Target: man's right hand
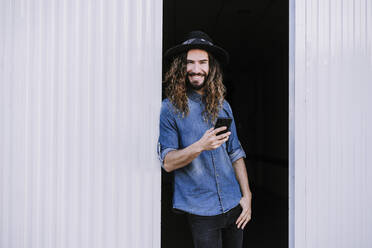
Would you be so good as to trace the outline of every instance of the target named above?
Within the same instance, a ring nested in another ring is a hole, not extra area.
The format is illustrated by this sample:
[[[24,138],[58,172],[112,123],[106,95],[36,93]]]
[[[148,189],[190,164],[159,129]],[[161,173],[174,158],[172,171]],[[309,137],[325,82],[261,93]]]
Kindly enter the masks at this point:
[[[164,161],[164,169],[168,172],[170,172],[183,167],[191,163],[191,161],[197,157],[204,150],[212,150],[217,148],[227,141],[231,132],[227,132],[223,134],[216,136],[217,133],[226,129],[226,126],[215,129],[213,128],[207,130],[202,137],[202,138],[185,148],[178,150],[171,151],[165,156]]]
[[[219,135],[217,136],[216,134],[226,129],[228,127],[224,126],[216,129],[212,128],[208,129],[204,134],[200,140],[198,142],[202,150],[213,150],[217,148],[227,141],[231,133],[232,132],[227,132]]]

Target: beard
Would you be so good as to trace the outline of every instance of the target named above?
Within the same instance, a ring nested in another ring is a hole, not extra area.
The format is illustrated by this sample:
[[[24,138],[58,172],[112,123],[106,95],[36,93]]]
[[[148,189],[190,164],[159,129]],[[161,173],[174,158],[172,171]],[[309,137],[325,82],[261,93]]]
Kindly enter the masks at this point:
[[[206,85],[207,75],[203,73],[188,73],[186,77],[186,81],[188,86],[194,90],[199,90],[201,89]],[[203,76],[203,82],[200,84],[199,85],[197,84],[198,82],[197,80],[191,81],[189,80],[189,76],[193,76],[196,75]]]

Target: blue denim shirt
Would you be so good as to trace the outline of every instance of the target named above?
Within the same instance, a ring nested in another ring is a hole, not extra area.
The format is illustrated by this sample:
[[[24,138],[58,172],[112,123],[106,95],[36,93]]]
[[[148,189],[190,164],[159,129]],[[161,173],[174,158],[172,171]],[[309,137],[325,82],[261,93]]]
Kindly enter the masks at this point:
[[[197,215],[208,216],[217,215],[228,211],[239,204],[241,197],[240,187],[235,175],[234,169],[232,163],[242,157],[246,156],[238,139],[234,120],[231,108],[225,99],[223,105],[219,113],[219,117],[231,117],[233,120],[230,128],[231,134],[227,142],[226,142],[216,149],[208,151],[204,151],[188,165],[174,171],[174,183],[173,208]],[[158,143],[158,154],[163,168],[163,162],[166,155],[170,151],[184,148],[194,143],[200,139],[207,130],[213,126],[210,122],[206,123],[203,119],[202,114],[204,107],[201,95],[194,91],[188,91],[188,98],[189,114],[183,118],[174,112],[174,108],[169,100],[165,99],[162,103],[160,118],[160,133]]]

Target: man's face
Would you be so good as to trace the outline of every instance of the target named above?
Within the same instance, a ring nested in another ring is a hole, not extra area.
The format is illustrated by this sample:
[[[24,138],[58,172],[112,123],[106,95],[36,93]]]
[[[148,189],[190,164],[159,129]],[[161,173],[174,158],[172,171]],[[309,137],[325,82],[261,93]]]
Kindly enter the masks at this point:
[[[192,49],[188,51],[187,56],[187,77],[190,85],[193,89],[198,90],[204,87],[205,83],[209,70],[209,59],[208,54],[206,51],[198,49]]]

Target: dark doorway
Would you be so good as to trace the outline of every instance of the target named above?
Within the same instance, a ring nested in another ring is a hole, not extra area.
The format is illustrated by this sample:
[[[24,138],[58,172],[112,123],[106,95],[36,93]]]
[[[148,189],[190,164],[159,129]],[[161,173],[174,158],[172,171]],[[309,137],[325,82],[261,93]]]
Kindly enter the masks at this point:
[[[244,239],[244,247],[288,247],[288,84],[289,2],[276,0],[260,0],[248,1],[240,0],[220,1],[205,0],[201,1],[191,0],[186,1],[164,0],[163,13],[163,50],[181,42],[185,34],[192,30],[201,30],[209,34],[216,44],[226,49],[230,55],[230,63],[224,70],[224,80],[227,90],[226,98],[232,107],[237,127],[239,139],[247,155],[246,162],[251,190],[253,195],[252,206],[252,219],[245,228]],[[193,247],[191,236],[186,217],[172,212],[172,175],[162,171],[162,215],[161,242],[163,248],[172,248]]]

